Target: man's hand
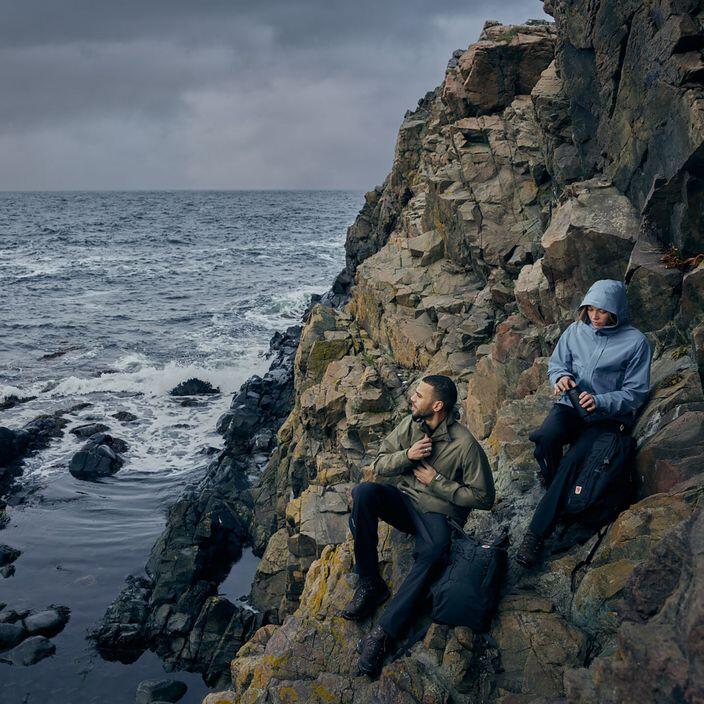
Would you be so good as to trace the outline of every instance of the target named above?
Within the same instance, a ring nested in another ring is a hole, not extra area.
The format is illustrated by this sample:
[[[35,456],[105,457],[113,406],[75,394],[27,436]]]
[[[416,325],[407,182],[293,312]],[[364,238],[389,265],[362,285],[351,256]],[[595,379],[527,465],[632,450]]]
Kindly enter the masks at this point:
[[[424,437],[412,445],[407,451],[408,460],[423,460],[430,456],[432,449],[432,441],[429,436],[425,435]]]
[[[437,473],[435,469],[425,461],[421,461],[421,466],[413,468],[414,474],[417,480],[421,482],[422,484],[427,485],[433,480]]]
[[[567,392],[571,388],[576,386],[576,382],[569,376],[563,376],[558,380],[554,386],[554,394],[556,395]]]
[[[589,412],[593,412],[596,408],[596,403],[592,395],[586,392],[582,392],[579,397],[580,406]]]

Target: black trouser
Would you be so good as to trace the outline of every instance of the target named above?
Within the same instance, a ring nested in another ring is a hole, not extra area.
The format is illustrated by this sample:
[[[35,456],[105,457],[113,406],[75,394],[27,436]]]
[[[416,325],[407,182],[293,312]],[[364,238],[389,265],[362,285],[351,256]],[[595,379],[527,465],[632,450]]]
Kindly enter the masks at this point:
[[[552,532],[558,520],[561,507],[575,470],[581,457],[586,453],[597,435],[607,431],[617,431],[621,426],[620,421],[604,420],[593,423],[584,422],[572,407],[555,403],[539,429],[529,434],[529,439],[536,444],[534,455],[546,481],[547,491],[537,506],[529,528],[538,537],[545,538]],[[564,444],[570,444],[571,448],[563,459],[563,448]]]
[[[414,563],[396,595],[390,600],[378,622],[386,633],[395,639],[416,615],[418,605],[425,596],[430,585],[444,561],[450,541],[450,529],[446,517],[439,513],[422,513],[414,507],[411,499],[394,486],[363,481],[352,490],[353,507],[349,522],[354,539],[356,571],[360,578],[379,578],[377,549],[378,537],[378,519],[382,520],[401,531],[415,535]]]

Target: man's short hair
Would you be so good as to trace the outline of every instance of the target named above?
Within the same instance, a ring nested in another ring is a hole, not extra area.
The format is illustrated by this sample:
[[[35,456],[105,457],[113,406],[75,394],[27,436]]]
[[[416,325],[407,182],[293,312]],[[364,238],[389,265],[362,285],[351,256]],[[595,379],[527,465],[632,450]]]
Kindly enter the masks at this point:
[[[452,412],[457,400],[457,389],[455,384],[449,377],[442,375],[428,375],[421,380],[433,387],[437,400],[443,401],[444,409],[448,414]]]

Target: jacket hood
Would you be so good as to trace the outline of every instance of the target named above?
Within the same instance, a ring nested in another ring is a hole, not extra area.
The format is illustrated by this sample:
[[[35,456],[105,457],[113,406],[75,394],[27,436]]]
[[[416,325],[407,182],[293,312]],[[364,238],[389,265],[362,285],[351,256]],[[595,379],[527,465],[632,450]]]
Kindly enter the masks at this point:
[[[615,315],[617,319],[616,328],[628,324],[629,318],[626,289],[625,285],[619,281],[606,279],[596,281],[589,289],[583,299],[579,307],[592,306],[605,310]]]

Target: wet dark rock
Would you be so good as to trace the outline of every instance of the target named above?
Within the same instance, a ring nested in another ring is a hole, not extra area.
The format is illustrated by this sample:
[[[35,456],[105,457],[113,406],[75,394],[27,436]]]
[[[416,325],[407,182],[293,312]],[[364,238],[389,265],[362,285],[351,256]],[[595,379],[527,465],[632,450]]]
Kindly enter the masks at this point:
[[[7,578],[12,577],[15,573],[16,569],[14,565],[8,565],[0,568],[0,574],[3,578]]]
[[[93,406],[93,404],[89,402],[81,402],[70,407],[66,412],[68,414],[74,414]]]
[[[29,438],[26,434],[23,435],[18,432],[5,427],[0,427],[0,467],[5,467],[9,465],[20,457],[24,449],[27,447]]]
[[[20,444],[24,444],[24,454],[31,452],[36,452],[46,448],[52,440],[62,437],[64,428],[67,426],[69,421],[63,418],[64,412],[60,411],[54,414],[38,416],[25,425],[22,429],[15,432],[19,437]]]
[[[4,566],[9,564],[15,561],[20,555],[21,551],[4,544],[0,544],[0,566]]]
[[[109,607],[99,627],[90,634],[102,656],[110,660],[118,660],[125,663],[134,662],[141,654],[146,646],[143,628],[149,615],[148,604],[153,585],[150,581],[142,577],[131,575],[126,578],[127,583],[118,597]]]
[[[25,630],[21,624],[13,623],[0,623],[0,650],[5,650],[13,647],[19,643],[24,638],[26,633]]]
[[[110,416],[114,418],[121,422],[131,422],[137,420],[137,416],[127,411],[118,411]]]
[[[220,389],[212,386],[209,382],[197,379],[198,378],[191,378],[179,384],[168,393],[173,396],[180,396],[201,395],[216,394],[220,393]]]
[[[88,438],[99,433],[103,433],[109,430],[108,426],[102,423],[88,423],[72,428],[69,432],[75,435],[79,438],[84,439]]]
[[[71,346],[53,352],[42,355],[39,359],[42,360],[50,360],[58,358],[66,354],[71,351],[79,350],[80,348],[76,346]]]
[[[8,609],[1,612],[0,615],[0,624],[5,623],[15,623],[22,620],[29,612],[19,612],[13,609]]]
[[[185,398],[178,403],[183,407],[202,407],[206,406],[206,403],[197,399],[191,398]]]
[[[272,337],[272,348],[277,354],[264,377],[255,375],[246,381],[231,402],[230,409],[218,420],[217,427],[218,431],[224,434],[228,446],[239,451],[251,452],[256,444],[261,445],[262,434],[271,433],[268,437],[272,439],[275,432],[288,414],[292,402],[293,388],[293,359],[300,334],[300,327],[294,326],[287,329],[286,334]]]
[[[132,662],[146,646],[151,648],[172,665],[202,672],[209,682],[220,682],[236,650],[261,623],[260,614],[217,596],[218,586],[228,575],[234,562],[241,557],[243,545],[250,543],[254,501],[247,476],[258,471],[255,456],[271,450],[275,434],[291,408],[293,385],[293,359],[301,328],[292,327],[284,335],[275,336],[271,369],[262,377],[256,376],[245,383],[233,399],[228,416],[225,448],[220,450],[198,485],[189,487],[170,509],[164,531],[152,549],[146,568],[148,580],[129,578],[126,587],[109,608],[100,626],[92,635],[104,657]],[[252,432],[247,435],[245,424]]]
[[[42,635],[51,637],[59,633],[64,628],[68,621],[70,612],[67,607],[57,606],[25,617],[23,623],[26,630],[29,635]]]
[[[226,675],[231,661],[239,649],[261,624],[261,619],[257,613],[250,609],[235,605],[224,597],[212,596],[206,600],[195,623],[190,631],[185,645],[180,655],[181,662],[186,668],[202,672],[205,680],[210,686],[221,686],[226,684]]]
[[[112,449],[115,453],[124,453],[129,449],[129,445],[123,440],[110,435],[106,433],[102,433],[92,436],[86,444],[91,446],[106,445]]]
[[[163,679],[165,680],[146,680],[139,683],[137,690],[135,700],[135,704],[156,704],[159,702],[176,702],[182,698],[187,690],[187,685],[181,681]]]
[[[44,449],[55,439],[61,437],[64,429],[68,422],[63,416],[67,411],[58,411],[53,414],[37,416],[26,424],[21,429],[15,430],[0,426],[0,494],[7,492],[11,489],[15,491],[19,488],[17,484],[12,482],[22,473],[22,461],[28,456]],[[0,506],[0,527],[6,522],[6,518],[2,515]]]
[[[16,406],[36,399],[37,397],[35,396],[19,397],[15,395],[9,395],[4,398],[0,403],[0,410],[7,410],[12,408]]]
[[[30,666],[54,654],[56,649],[54,644],[46,638],[42,636],[33,636],[28,638],[12,649],[0,655],[0,662],[4,662],[18,666]]]
[[[81,479],[91,479],[108,476],[116,473],[125,462],[118,453],[126,451],[128,446],[124,441],[104,433],[96,433],[73,457],[69,466],[70,473],[75,477]]]

